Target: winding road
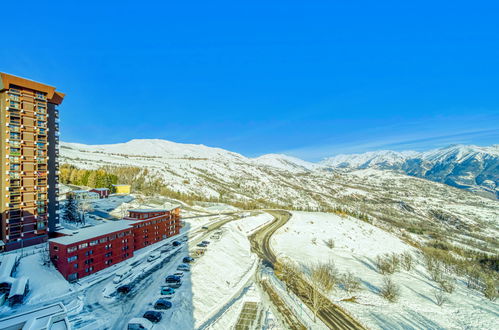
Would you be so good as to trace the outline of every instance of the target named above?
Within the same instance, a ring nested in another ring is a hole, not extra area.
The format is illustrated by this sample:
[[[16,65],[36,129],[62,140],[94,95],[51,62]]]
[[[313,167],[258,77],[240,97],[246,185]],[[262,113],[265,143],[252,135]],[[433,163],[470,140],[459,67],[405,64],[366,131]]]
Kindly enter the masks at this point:
[[[263,261],[263,263],[272,266],[277,260],[276,256],[272,250],[270,245],[270,241],[273,234],[291,218],[291,213],[281,210],[275,210],[271,211],[265,211],[274,216],[275,220],[252,235],[250,239],[253,251],[257,253]],[[326,306],[319,311],[317,316],[331,329],[360,329],[364,330],[364,327],[339,307],[328,300],[327,306]],[[292,287],[293,292],[307,305],[311,304],[305,292],[308,290],[296,290],[296,287]],[[301,283],[300,284],[301,288],[310,286],[305,280],[300,279]]]

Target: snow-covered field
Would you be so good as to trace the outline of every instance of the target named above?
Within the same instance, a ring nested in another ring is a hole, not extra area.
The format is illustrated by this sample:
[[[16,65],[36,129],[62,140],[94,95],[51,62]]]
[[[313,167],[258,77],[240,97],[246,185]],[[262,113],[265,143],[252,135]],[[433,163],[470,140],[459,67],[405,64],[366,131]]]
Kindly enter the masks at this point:
[[[455,291],[449,295],[449,301],[441,307],[437,306],[433,294],[437,285],[430,280],[424,267],[420,263],[410,272],[402,270],[391,276],[401,289],[401,299],[397,302],[391,304],[378,295],[378,291],[382,284],[383,276],[378,273],[374,264],[375,257],[385,253],[410,251],[421,262],[415,250],[395,236],[369,224],[351,217],[341,217],[334,214],[320,213],[294,212],[287,225],[278,230],[271,240],[272,247],[279,257],[285,257],[304,265],[317,262],[333,261],[340,273],[350,271],[361,280],[363,290],[353,295],[357,297],[357,302],[346,302],[341,300],[352,296],[339,288],[331,295],[332,299],[370,328],[385,329],[497,329],[499,325],[499,305],[486,299],[478,291],[467,289],[462,280],[457,281]],[[331,249],[324,243],[331,238],[336,246]]]

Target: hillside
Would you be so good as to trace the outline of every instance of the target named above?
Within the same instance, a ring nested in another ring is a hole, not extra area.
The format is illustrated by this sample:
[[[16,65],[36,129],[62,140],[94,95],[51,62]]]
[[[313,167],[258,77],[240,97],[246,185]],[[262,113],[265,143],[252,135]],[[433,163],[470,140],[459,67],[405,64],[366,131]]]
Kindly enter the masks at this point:
[[[267,160],[247,158],[241,155],[220,149],[155,140],[134,140],[124,144],[97,146],[63,143],[61,149],[61,163],[69,163],[82,168],[117,167],[132,166],[147,170],[147,180],[160,180],[168,189],[165,194],[170,192],[181,193],[185,196],[193,196],[192,200],[200,199],[224,202],[243,207],[255,208],[278,207],[298,210],[335,212],[355,215],[381,227],[388,229],[415,241],[427,241],[434,237],[451,237],[453,243],[486,253],[496,253],[498,248],[496,238],[499,233],[499,202],[445,185],[391,171],[372,169],[353,170],[347,172],[328,169],[300,170],[303,165],[281,166]]]
[[[494,198],[499,198],[499,145],[484,147],[460,145],[453,145],[448,147],[419,153],[411,151],[402,152],[386,151],[367,152],[362,154],[340,155],[323,160],[320,164],[325,168],[350,170],[372,168],[384,170],[396,170],[410,175],[419,177],[475,192]]]

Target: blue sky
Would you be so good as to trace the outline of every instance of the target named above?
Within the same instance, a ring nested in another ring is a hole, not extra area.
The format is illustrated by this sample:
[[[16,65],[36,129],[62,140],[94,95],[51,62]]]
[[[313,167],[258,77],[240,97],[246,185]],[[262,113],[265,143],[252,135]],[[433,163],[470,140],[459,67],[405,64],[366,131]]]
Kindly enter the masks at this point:
[[[499,1],[291,1],[155,1],[45,2],[27,0],[19,4],[12,1],[3,4],[3,30],[0,51],[0,70],[57,86],[68,95],[61,107],[61,137],[63,141],[96,144],[123,142],[135,138],[159,138],[186,143],[197,143],[224,148],[250,156],[282,152],[313,161],[339,153],[360,152],[379,149],[422,150],[454,143],[470,143],[485,145],[499,143]]]

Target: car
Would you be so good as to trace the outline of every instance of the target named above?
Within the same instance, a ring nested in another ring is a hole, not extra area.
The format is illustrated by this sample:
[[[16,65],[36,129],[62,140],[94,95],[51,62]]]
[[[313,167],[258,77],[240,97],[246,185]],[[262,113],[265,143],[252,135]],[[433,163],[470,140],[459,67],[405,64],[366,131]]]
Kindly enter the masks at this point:
[[[208,230],[210,228],[207,226],[202,226],[203,231],[204,230]]]
[[[181,278],[185,275],[184,274],[183,272],[177,272],[172,275],[179,277],[180,278]]]
[[[190,263],[194,261],[194,258],[187,256],[188,257],[184,257],[182,261],[184,263]]]
[[[190,266],[187,264],[180,264],[177,268],[177,270],[182,271],[190,271]]]
[[[156,251],[152,253],[151,253],[146,261],[151,262],[161,257],[161,256],[160,252]]]
[[[178,288],[182,285],[182,281],[180,277],[174,275],[170,275],[165,278],[165,281],[168,287],[174,288]]]
[[[212,242],[205,240],[204,241],[200,242],[206,245],[208,245]]]
[[[161,295],[173,295],[175,292],[174,288],[173,288],[166,286],[162,286],[160,292]]]
[[[181,245],[181,242],[177,241],[173,241],[172,244],[173,246],[177,246]]]
[[[123,285],[117,288],[117,292],[125,294],[129,293],[131,290],[132,289],[130,285]]]
[[[172,303],[169,301],[165,299],[158,299],[154,305],[154,308],[157,309],[164,310],[169,309],[172,307]]]
[[[201,243],[197,244],[198,247],[201,247],[206,248],[207,246],[207,244]]]
[[[134,318],[129,321],[127,326],[127,330],[150,330],[154,327],[153,326],[152,322],[147,319],[143,318]]]
[[[130,266],[118,270],[115,274],[115,276],[112,283],[117,284],[121,282],[125,279],[133,274],[133,272],[132,267],[128,267]]]
[[[156,323],[161,321],[163,313],[156,311],[146,311],[143,315],[143,317],[151,322]]]

